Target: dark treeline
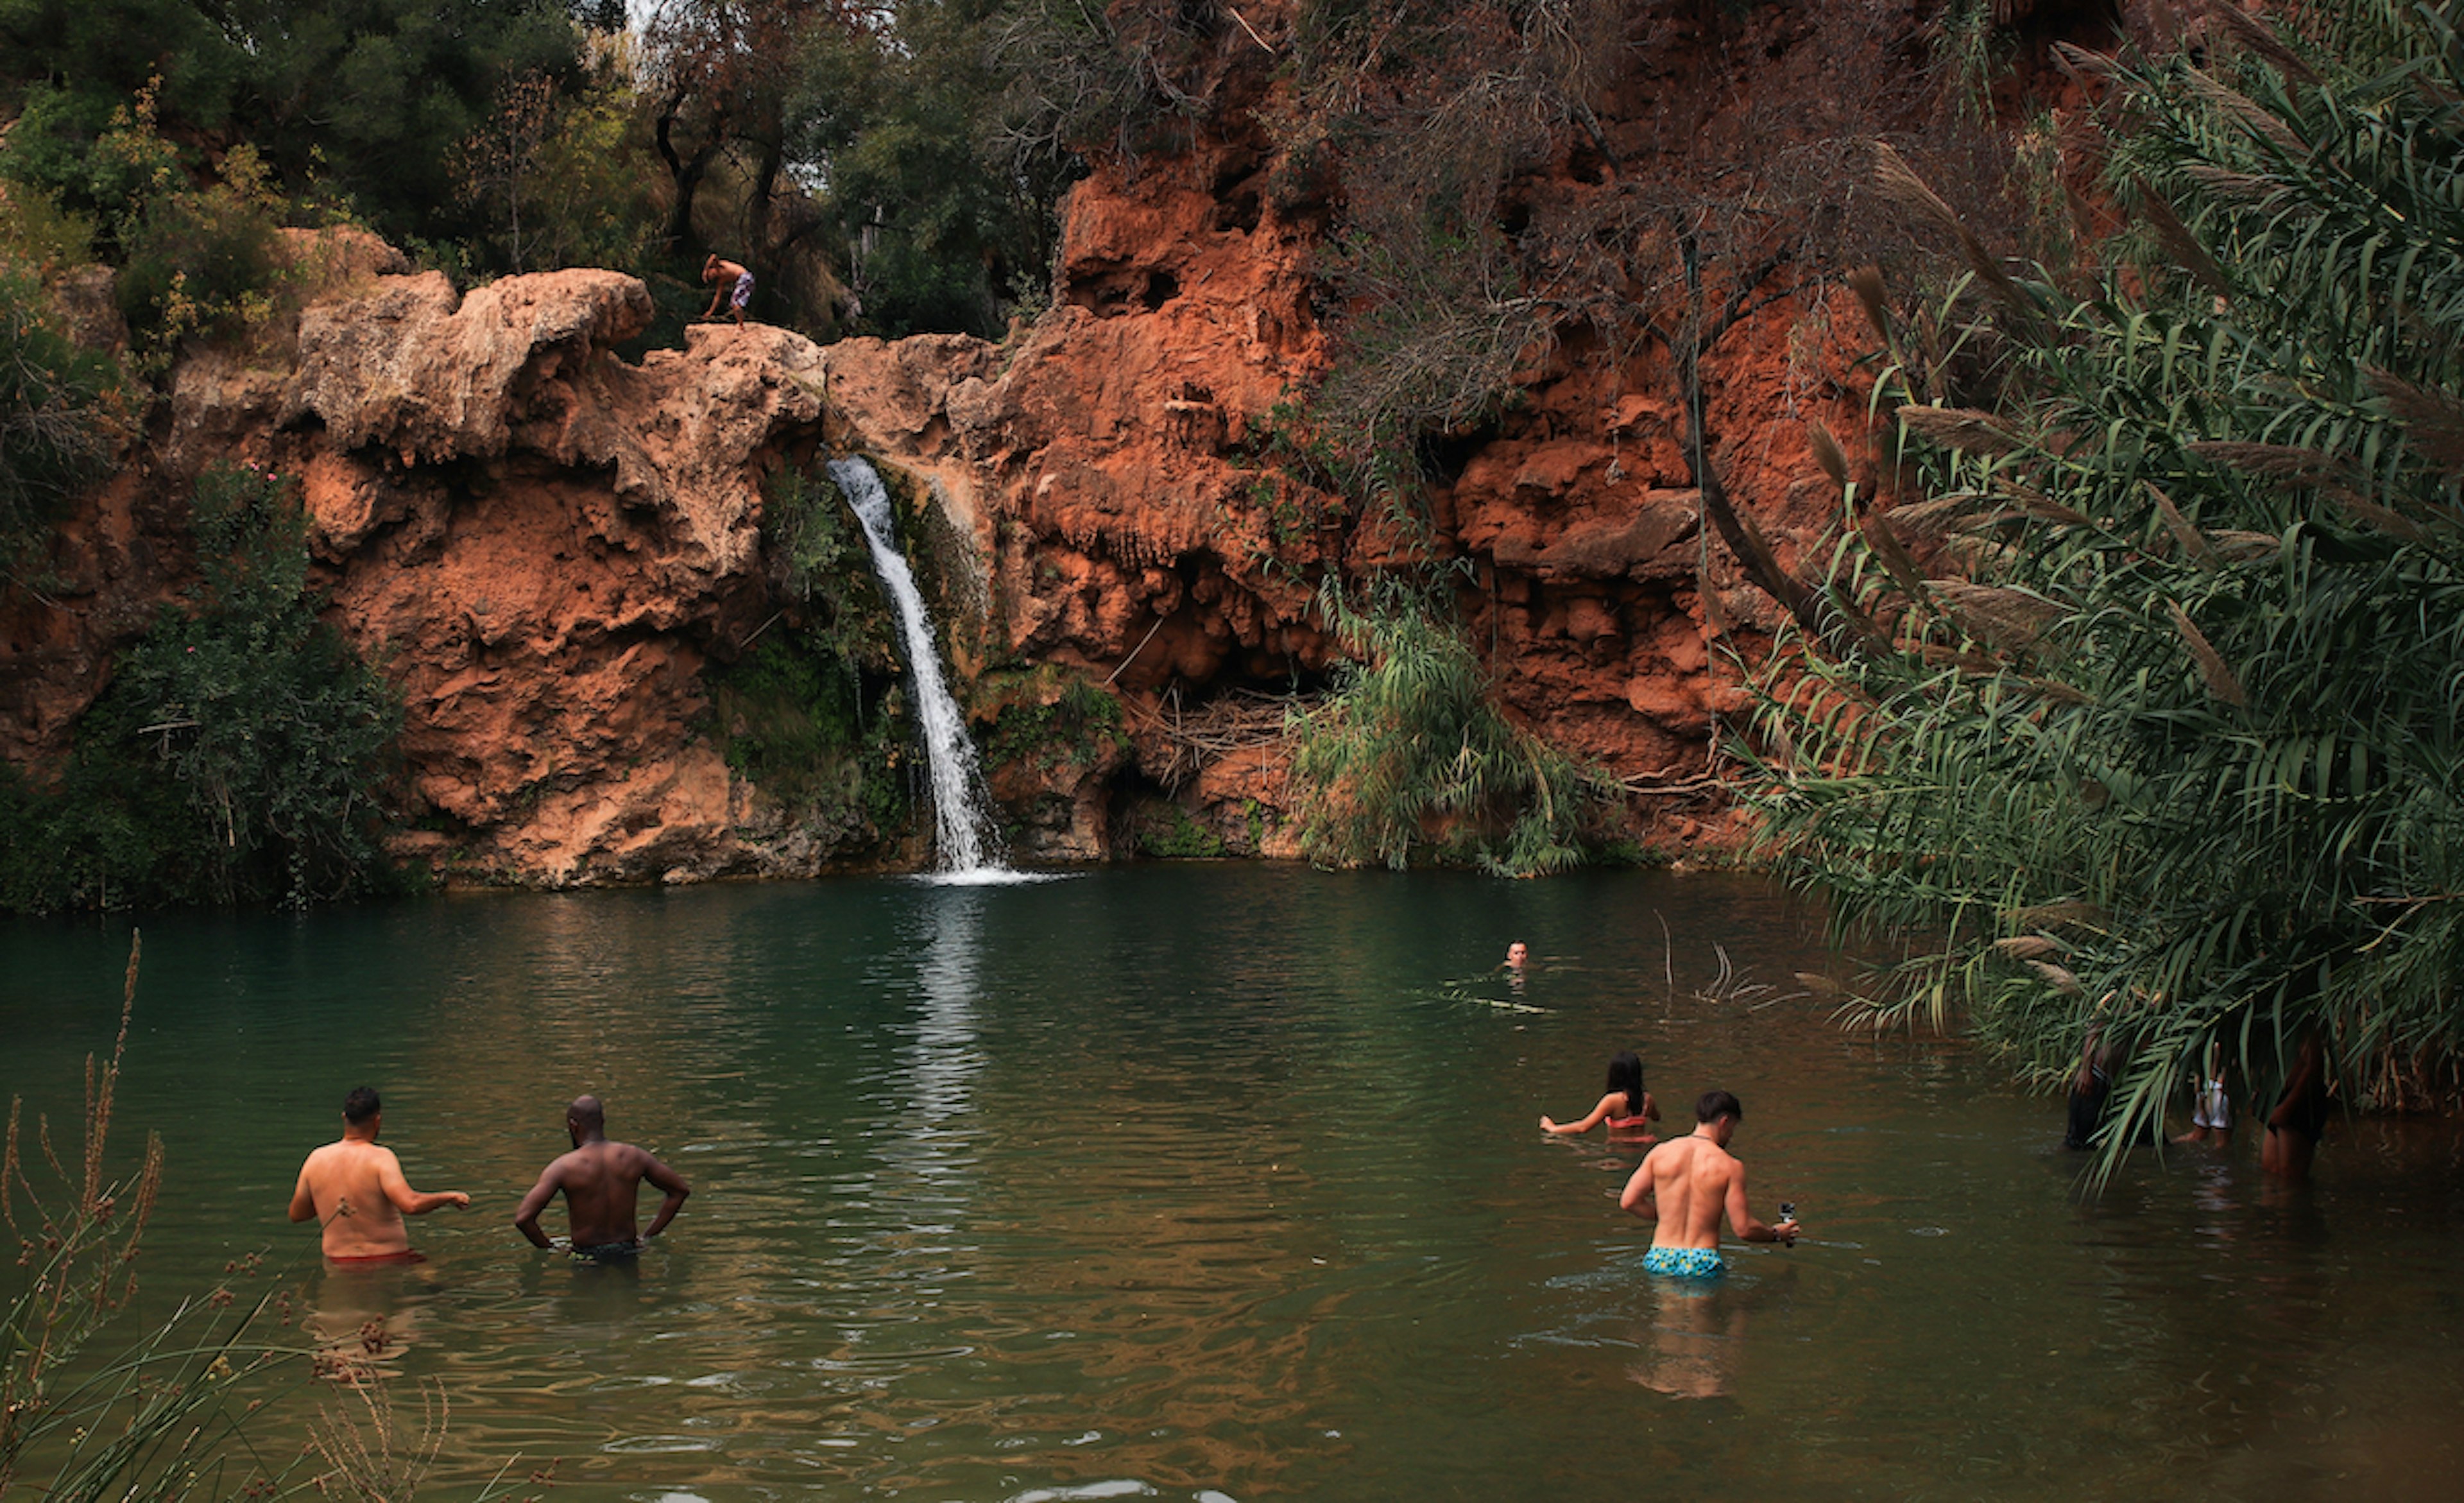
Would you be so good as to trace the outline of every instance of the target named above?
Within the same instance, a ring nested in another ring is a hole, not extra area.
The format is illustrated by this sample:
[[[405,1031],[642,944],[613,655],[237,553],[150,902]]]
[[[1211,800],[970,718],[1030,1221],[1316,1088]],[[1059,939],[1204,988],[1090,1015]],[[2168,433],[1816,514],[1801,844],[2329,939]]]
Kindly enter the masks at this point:
[[[0,172],[20,226],[5,249],[14,260],[55,264],[92,256],[128,272],[121,298],[140,336],[185,336],[197,317],[165,299],[171,280],[235,298],[272,275],[253,231],[354,221],[463,281],[512,272],[597,264],[643,274],[679,309],[704,254],[715,249],[760,273],[764,317],[815,332],[999,331],[1017,303],[1043,298],[1058,197],[1082,167],[1057,133],[1023,117],[1045,107],[1008,77],[1081,19],[1026,0],[924,0],[889,9],[803,0],[669,0],[629,32],[614,0],[27,0],[0,9]]]

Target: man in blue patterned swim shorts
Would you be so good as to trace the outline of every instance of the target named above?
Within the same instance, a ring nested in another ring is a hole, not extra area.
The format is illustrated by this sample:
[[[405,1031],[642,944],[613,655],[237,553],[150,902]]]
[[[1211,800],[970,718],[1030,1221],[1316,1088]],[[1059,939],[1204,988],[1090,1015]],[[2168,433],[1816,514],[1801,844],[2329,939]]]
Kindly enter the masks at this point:
[[[1799,1228],[1793,1217],[1773,1226],[1762,1222],[1748,1209],[1744,1165],[1726,1149],[1742,1117],[1742,1104],[1728,1092],[1714,1089],[1698,1098],[1698,1125],[1692,1135],[1664,1141],[1652,1149],[1632,1176],[1619,1200],[1622,1209],[1657,1221],[1654,1243],[1643,1263],[1647,1272],[1681,1279],[1711,1279],[1725,1272],[1726,1263],[1719,1249],[1723,1215],[1743,1241],[1794,1245]]]

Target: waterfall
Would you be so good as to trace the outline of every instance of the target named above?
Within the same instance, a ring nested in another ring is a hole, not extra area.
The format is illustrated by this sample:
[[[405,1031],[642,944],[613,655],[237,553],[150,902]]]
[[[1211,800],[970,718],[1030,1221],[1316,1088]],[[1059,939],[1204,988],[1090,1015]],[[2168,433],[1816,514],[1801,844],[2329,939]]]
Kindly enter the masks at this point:
[[[957,876],[1005,875],[1001,840],[988,816],[989,792],[959,708],[948,690],[935,633],[907,561],[896,545],[891,499],[873,468],[861,457],[830,461],[827,471],[848,500],[865,532],[876,572],[893,607],[909,662],[913,703],[921,730],[932,786],[940,871]]]

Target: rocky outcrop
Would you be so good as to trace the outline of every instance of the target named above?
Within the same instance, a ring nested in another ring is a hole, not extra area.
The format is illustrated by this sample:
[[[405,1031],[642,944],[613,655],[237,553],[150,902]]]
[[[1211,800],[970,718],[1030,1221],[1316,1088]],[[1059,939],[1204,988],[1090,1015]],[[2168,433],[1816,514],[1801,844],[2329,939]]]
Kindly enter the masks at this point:
[[[650,299],[633,277],[589,270],[508,278],[459,297],[440,275],[392,275],[385,259],[342,248],[328,291],[301,308],[282,360],[209,350],[182,363],[146,462],[123,475],[92,529],[70,541],[86,567],[65,594],[19,605],[10,633],[55,643],[46,664],[11,643],[13,688],[53,714],[12,717],[23,762],[58,754],[64,725],[99,686],[109,650],[177,580],[177,497],[205,464],[246,459],[299,477],[329,615],[400,690],[405,705],[402,852],[468,878],[550,885],[813,871],[839,853],[805,837],[729,771],[712,731],[703,670],[715,655],[732,656],[768,609],[759,537],[763,475],[785,452],[814,443],[823,409],[821,351],[799,334],[759,325],[693,327],[686,345],[628,365],[611,350],[648,324]]]
[[[1174,847],[1292,854],[1287,711],[1325,681],[1333,657],[1315,584],[1422,548],[1463,564],[1462,613],[1512,715],[1629,785],[1631,832],[1678,847],[1731,839],[1735,827],[1705,787],[1725,723],[1744,703],[1728,648],[1750,648],[1778,619],[1705,530],[1675,371],[1665,346],[1602,339],[1571,315],[1524,354],[1507,410],[1435,439],[1424,459],[1435,529],[1414,540],[1275,459],[1283,408],[1329,367],[1331,307],[1318,274],[1329,208],[1290,187],[1269,129],[1289,8],[1261,0],[1230,44],[1216,113],[1178,154],[1100,166],[1070,196],[1050,308],[997,343],[949,335],[817,345],[776,327],[706,325],[633,365],[614,353],[650,316],[641,284],[603,271],[514,277],[464,294],[348,232],[295,242],[324,288],[252,354],[208,351],[182,363],[146,446],[65,537],[43,594],[0,605],[0,755],[26,766],[58,759],[112,652],[181,582],[184,484],[211,460],[249,458],[300,476],[332,619],[379,662],[405,696],[403,852],[470,878],[554,884],[810,872],[847,857],[845,831],[801,826],[722,757],[710,677],[777,614],[759,545],[763,475],[823,443],[889,459],[922,488],[957,674],[994,749],[990,773],[1029,857],[1105,858],[1162,831]],[[1924,7],[1859,10],[1863,52],[1810,42],[1817,8],[1731,8],[1717,23],[1674,7],[1590,138],[1514,182],[1518,234],[1598,223],[1637,185],[1679,180],[1748,114],[1802,101],[1804,134],[1836,127],[1826,104],[1919,42]],[[1837,504],[1809,456],[1808,423],[1860,432],[1862,332],[1852,303],[1784,269],[1733,308],[1705,371],[1712,463],[1787,564],[1814,551]]]

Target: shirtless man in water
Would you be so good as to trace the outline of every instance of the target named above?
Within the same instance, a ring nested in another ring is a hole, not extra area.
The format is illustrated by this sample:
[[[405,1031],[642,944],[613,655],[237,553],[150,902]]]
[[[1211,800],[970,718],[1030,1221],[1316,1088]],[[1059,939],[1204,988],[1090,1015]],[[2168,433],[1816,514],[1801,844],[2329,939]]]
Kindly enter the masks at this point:
[[[324,1256],[341,1264],[415,1261],[403,1218],[445,1206],[467,1207],[470,1196],[460,1191],[421,1193],[409,1187],[393,1152],[377,1144],[382,1123],[381,1100],[373,1090],[363,1086],[351,1092],[343,1103],[343,1137],[312,1152],[303,1163],[288,1211],[294,1222],[321,1221]]]
[[[1627,1212],[1658,1221],[1653,1244],[1643,1265],[1648,1272],[1684,1278],[1712,1278],[1725,1271],[1726,1263],[1719,1249],[1722,1215],[1746,1242],[1794,1244],[1800,1227],[1793,1216],[1772,1227],[1754,1217],[1748,1206],[1744,1166],[1726,1150],[1742,1116],[1742,1105],[1729,1092],[1715,1090],[1701,1095],[1696,1106],[1698,1125],[1692,1135],[1662,1141],[1647,1155],[1623,1190],[1619,1204]]]
[[[691,1193],[689,1183],[653,1155],[635,1145],[608,1140],[604,1130],[604,1108],[595,1096],[584,1094],[570,1102],[565,1120],[574,1150],[553,1160],[520,1204],[514,1225],[534,1246],[548,1249],[555,1246],[538,1226],[538,1217],[560,1191],[565,1195],[570,1229],[570,1250],[575,1256],[600,1260],[630,1257],[667,1227]],[[666,1199],[647,1229],[636,1237],[636,1207],[639,1183],[646,1179],[663,1191]]]

